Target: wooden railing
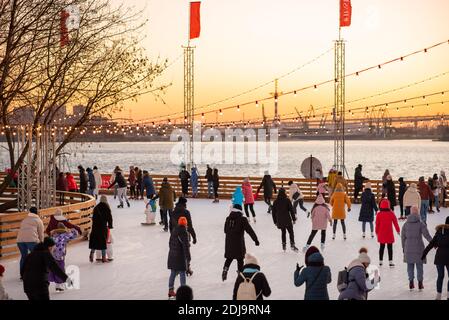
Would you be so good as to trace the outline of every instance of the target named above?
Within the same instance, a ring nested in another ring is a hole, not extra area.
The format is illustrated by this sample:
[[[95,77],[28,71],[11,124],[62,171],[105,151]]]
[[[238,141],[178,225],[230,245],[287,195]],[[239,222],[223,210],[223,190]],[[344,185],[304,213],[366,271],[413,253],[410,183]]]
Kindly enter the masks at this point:
[[[96,202],[93,197],[76,193],[57,193],[58,204],[60,199],[63,199],[64,205],[53,208],[43,209],[38,212],[46,227],[51,217],[58,208],[62,210],[64,215],[72,224],[77,225],[82,229],[84,238],[86,238],[91,228],[91,216]],[[16,241],[21,222],[27,215],[27,213],[19,212],[21,213],[0,213],[0,259],[17,254],[19,252]]]

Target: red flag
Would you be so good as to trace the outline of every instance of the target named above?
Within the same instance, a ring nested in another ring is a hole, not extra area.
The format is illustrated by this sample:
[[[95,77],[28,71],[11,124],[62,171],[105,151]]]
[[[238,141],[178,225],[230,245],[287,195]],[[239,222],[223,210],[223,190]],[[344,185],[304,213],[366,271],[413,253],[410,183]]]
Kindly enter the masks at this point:
[[[352,11],[351,0],[340,0],[340,27],[347,27],[351,25]]]
[[[200,14],[200,8],[201,2],[191,2],[190,5],[190,39],[200,38],[201,27]]]
[[[69,43],[69,33],[67,25],[67,21],[70,15],[66,10],[62,10],[61,12],[60,19],[60,42],[61,48]]]

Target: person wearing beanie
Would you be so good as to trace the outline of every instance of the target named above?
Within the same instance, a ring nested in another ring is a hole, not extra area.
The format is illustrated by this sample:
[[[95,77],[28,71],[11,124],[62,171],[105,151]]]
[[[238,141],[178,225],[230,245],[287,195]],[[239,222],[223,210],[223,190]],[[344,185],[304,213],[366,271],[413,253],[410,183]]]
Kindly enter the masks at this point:
[[[393,244],[395,240],[393,232],[393,226],[400,237],[400,230],[397,218],[391,208],[390,202],[386,199],[382,199],[379,206],[380,210],[376,216],[376,223],[375,230],[380,247],[379,252],[379,265],[382,266],[385,247],[386,245],[388,249],[389,263],[389,267],[394,267],[393,258]]]
[[[424,290],[423,282],[424,278],[423,269],[423,264],[427,262],[421,259],[425,247],[424,245],[423,236],[429,243],[432,239],[432,238],[425,224],[421,221],[418,207],[414,205],[411,209],[411,213],[407,218],[407,220],[403,226],[401,232],[401,240],[404,256],[404,262],[407,263],[407,268],[409,283],[409,289],[412,290],[415,288],[414,281],[415,278],[414,273],[415,265],[416,265],[418,285],[420,291]]]
[[[276,186],[271,176],[268,171],[265,171],[265,174],[263,178],[259,187],[258,188],[256,193],[259,194],[260,190],[263,189],[264,197],[264,201],[268,206],[268,208],[267,213],[270,214],[272,210],[272,207],[271,200],[273,196],[273,191],[276,195],[277,191],[276,190]]]
[[[304,300],[329,300],[329,296],[327,286],[332,281],[330,268],[324,264],[324,259],[321,253],[317,249],[317,252],[310,254],[307,258],[307,263],[305,268],[301,267],[297,264],[294,274],[294,284],[297,288],[305,283],[306,285]]]
[[[197,242],[197,238],[193,225],[190,212],[187,209],[187,199],[183,197],[180,197],[177,202],[174,210],[170,217],[169,228],[171,233],[178,223],[180,217],[184,217],[186,218],[188,223],[187,226],[187,230],[191,237],[192,237],[193,243],[194,244],[198,243]]]
[[[319,249],[317,247],[313,246],[309,247],[305,253],[305,265],[308,266],[309,264],[308,257],[313,254],[319,252]]]
[[[18,232],[16,241],[21,255],[20,264],[20,272],[22,272],[23,267],[26,256],[31,252],[32,252],[36,245],[44,240],[44,225],[38,214],[38,210],[36,207],[32,207],[29,209],[29,213],[22,221]]]
[[[283,251],[286,251],[286,234],[288,230],[290,241],[290,245],[291,249],[295,252],[299,251],[295,244],[294,232],[293,228],[293,224],[295,224],[297,219],[291,201],[287,197],[285,189],[281,188],[277,198],[274,202],[272,208],[272,215],[273,221],[277,228],[281,230],[281,238]]]
[[[367,273],[367,269],[371,262],[368,252],[366,248],[361,248],[359,251],[359,256],[351,262],[347,268],[348,276],[348,284],[346,288],[340,293],[338,300],[368,300],[368,292],[372,290],[377,286],[380,281],[380,278],[376,270],[374,277],[371,281]]]
[[[81,236],[82,232],[81,227],[71,224],[63,214],[62,210],[59,208],[56,210],[54,215],[50,216],[50,220],[44,233],[50,236],[53,230],[58,228],[58,223],[63,223],[66,228],[71,229],[76,229]]]
[[[120,203],[117,208],[124,208],[124,201],[122,200],[125,200],[128,207],[129,209],[130,205],[129,200],[127,196],[127,183],[122,173],[122,171],[117,171],[115,175],[115,177],[113,181],[108,188],[109,189],[116,185],[117,185],[117,194]]]
[[[416,183],[411,183],[407,190],[405,192],[403,199],[403,205],[405,209],[405,218],[407,218],[410,214],[411,207],[415,206],[419,208],[421,208],[421,197],[418,190]]]
[[[295,216],[297,215],[297,210],[298,204],[302,211],[306,212],[307,213],[307,217],[310,217],[310,213],[304,206],[304,196],[297,184],[292,181],[288,181],[289,189],[289,198],[292,203]]]
[[[263,297],[269,297],[271,294],[271,289],[265,275],[260,271],[261,269],[258,261],[256,257],[246,252],[243,269],[238,275],[235,282],[233,293],[233,300],[247,300],[251,298],[247,296],[247,292],[240,287],[241,284],[250,281],[253,285],[254,283],[256,300],[264,300]]]
[[[407,189],[407,186],[405,182],[403,177],[401,177],[398,179],[399,183],[399,192],[398,197],[400,209],[400,216],[399,220],[404,220],[407,218],[405,217],[404,216],[404,199],[405,193]]]
[[[324,250],[325,246],[326,234],[327,226],[329,223],[332,227],[332,219],[330,215],[330,209],[326,203],[321,193],[317,198],[314,205],[312,209],[311,217],[312,223],[312,230],[306,245],[303,250],[303,253],[307,251],[311,244],[318,231],[321,231],[321,250]]]
[[[22,271],[23,284],[24,290],[29,300],[50,300],[48,286],[49,288],[48,276],[50,271],[56,276],[64,282],[69,281],[67,282],[70,286],[72,284],[71,280],[59,266],[50,252],[54,249],[55,243],[53,239],[47,236],[44,241],[35,246],[34,250],[26,257]]]
[[[437,290],[437,294],[436,299],[440,301],[442,297],[443,283],[445,273],[445,269],[446,269],[449,277],[449,217],[447,217],[444,224],[436,226],[436,232],[434,236],[428,245],[425,249],[422,256],[422,260],[424,260],[429,252],[434,248],[436,248],[436,251],[434,263],[436,267],[438,275],[436,288]],[[448,285],[447,299],[449,300],[449,280]]]
[[[181,182],[182,189],[182,193],[183,197],[187,197],[188,195],[189,181],[191,177],[190,173],[187,171],[185,166],[183,166],[182,169],[179,174],[179,178]]]
[[[4,266],[0,264],[0,301],[5,300],[12,300],[7,293],[5,289],[2,281],[5,270]]]
[[[329,203],[332,207],[332,219],[334,220],[333,227],[333,241],[336,237],[337,226],[339,219],[342,226],[344,241],[347,239],[346,234],[346,224],[345,226],[346,212],[345,207],[347,206],[349,213],[351,210],[351,202],[345,191],[345,189],[341,183],[338,183],[335,188]]]
[[[371,234],[371,238],[374,238],[374,226],[373,224],[374,220],[374,216],[378,209],[375,196],[372,191],[371,183],[365,183],[365,189],[361,197],[361,206],[359,216],[359,221],[362,222],[362,236],[364,240],[366,236],[366,224],[368,223],[370,226]]]
[[[87,168],[86,170],[88,178],[88,194],[92,196],[95,196],[95,191],[97,187],[96,186],[96,182],[94,174],[92,169],[91,168]]]
[[[362,173],[362,166],[360,163],[355,170],[354,179],[354,203],[358,203],[358,198],[359,194],[362,190],[364,181],[369,180],[363,176]]]
[[[189,235],[187,230],[188,226],[188,219],[184,216],[180,216],[170,235],[168,260],[167,261],[167,266],[170,272],[168,287],[169,286],[168,296],[171,300],[176,297],[176,293],[174,289],[175,280],[178,275],[180,276],[180,280],[181,286],[186,285],[186,279],[187,273],[190,269],[191,256],[190,251]]]
[[[193,301],[194,299],[193,291],[192,288],[186,285],[183,285],[178,288],[176,292],[176,300],[185,301]]]
[[[255,243],[256,247],[260,245],[256,234],[246,218],[243,216],[242,207],[239,205],[234,205],[229,215],[226,219],[224,226],[225,240],[225,252],[224,256],[226,260],[225,261],[222,273],[222,281],[226,281],[229,268],[234,259],[237,260],[238,269],[239,273],[243,271],[244,259],[246,252],[245,240],[244,235],[246,231]]]

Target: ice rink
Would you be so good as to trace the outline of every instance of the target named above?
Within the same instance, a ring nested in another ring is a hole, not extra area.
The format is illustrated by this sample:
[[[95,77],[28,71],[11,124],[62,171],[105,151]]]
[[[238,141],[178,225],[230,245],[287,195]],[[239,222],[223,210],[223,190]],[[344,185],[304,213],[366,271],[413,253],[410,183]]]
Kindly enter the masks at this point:
[[[169,233],[163,232],[161,226],[146,227],[140,226],[144,219],[144,205],[142,201],[131,202],[131,208],[117,209],[117,201],[110,198],[114,221],[114,262],[105,264],[89,262],[88,242],[82,242],[69,246],[66,261],[67,266],[74,265],[80,268],[80,289],[56,294],[54,285],[50,285],[51,299],[58,300],[104,300],[115,299],[122,300],[167,299],[169,270],[167,264]],[[220,299],[227,300],[231,299],[236,273],[236,261],[232,264],[227,281],[223,283],[221,277],[224,260],[224,221],[229,212],[230,201],[226,200],[214,205],[210,200],[195,200],[189,199],[188,208],[191,212],[199,243],[191,246],[193,277],[187,278],[187,284],[193,288],[195,299],[215,300]],[[296,288],[293,283],[293,273],[297,263],[304,265],[304,255],[301,251],[311,231],[311,222],[301,210],[298,221],[294,227],[296,243],[301,253],[294,253],[289,249],[284,253],[281,248],[281,232],[274,226],[271,215],[266,213],[266,205],[262,202],[258,202],[255,207],[257,216],[257,223],[252,225],[259,238],[260,247],[256,247],[251,239],[246,235],[247,251],[256,255],[272,289],[272,294],[268,299],[292,300],[303,299],[305,287]],[[344,242],[340,224],[337,233],[337,240],[332,240],[332,232],[328,227],[328,237],[324,254],[325,262],[332,270],[332,282],[328,287],[331,299],[337,299],[338,293],[336,287],[337,273],[357,257],[361,245],[367,247],[373,264],[378,264],[378,244],[375,238],[362,239],[361,225],[358,221],[359,206],[355,204],[347,219],[348,239]],[[433,264],[435,249],[429,254],[427,263],[424,268],[424,292],[410,292],[408,288],[408,280],[399,237],[396,234],[396,242],[394,246],[394,260],[396,267],[391,269],[388,265],[380,267],[381,281],[380,288],[369,293],[369,299],[403,299],[408,300],[435,299],[436,268]],[[12,299],[26,299],[18,273],[18,258],[1,261],[6,269],[4,285]],[[442,224],[449,213],[449,209],[442,209],[441,213],[431,214],[428,218],[429,231],[433,237],[436,225]],[[319,247],[320,238],[318,233],[313,244]],[[385,251],[385,263],[389,259]],[[312,203],[307,203],[306,207],[311,208]],[[175,285],[179,285],[179,277]]]

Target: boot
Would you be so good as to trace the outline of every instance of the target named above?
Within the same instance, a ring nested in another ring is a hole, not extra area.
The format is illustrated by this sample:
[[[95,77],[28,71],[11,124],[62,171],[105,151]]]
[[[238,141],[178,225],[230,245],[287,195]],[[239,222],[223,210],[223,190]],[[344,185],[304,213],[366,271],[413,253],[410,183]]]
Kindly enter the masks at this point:
[[[374,236],[375,238],[373,231],[371,234],[371,238],[374,239]]]
[[[92,264],[94,260],[94,254],[92,251],[89,256],[89,260]]]
[[[336,238],[336,234],[334,232],[332,239],[333,240],[337,239]]]
[[[295,245],[293,242],[291,245],[291,250],[297,253],[298,251],[299,253],[299,250]]]
[[[365,233],[366,232],[363,232],[362,237],[364,240],[366,238]]]
[[[121,204],[116,207],[118,208],[124,208],[123,204]]]
[[[310,246],[311,245],[307,245],[303,247],[303,253],[306,253]]]
[[[222,276],[222,280],[223,282],[227,280],[227,274],[229,269],[226,267],[223,268]]]
[[[347,237],[345,233],[343,238],[345,239],[343,240],[347,240]]]
[[[284,253],[286,250],[286,244],[284,243],[283,242],[282,246]]]
[[[415,287],[414,282],[413,280],[409,282],[409,288],[411,291],[414,290]]]
[[[105,257],[107,256],[103,256],[102,259],[102,263],[108,263],[109,262],[107,258]]]
[[[442,294],[441,293],[437,293],[435,300],[441,300]]]
[[[128,208],[130,208],[130,203],[128,201],[127,204]]]
[[[168,296],[169,299],[175,299],[176,297],[176,291],[175,293],[174,289],[169,289]]]
[[[307,213],[307,218],[310,218],[311,212],[309,210]]]
[[[424,289],[423,282],[424,281],[418,281],[418,285],[419,291],[422,291]]]
[[[383,261],[381,259],[379,262],[379,266],[382,266],[383,265]]]
[[[389,265],[391,267],[395,267],[395,265],[392,260],[391,262],[390,260]]]

